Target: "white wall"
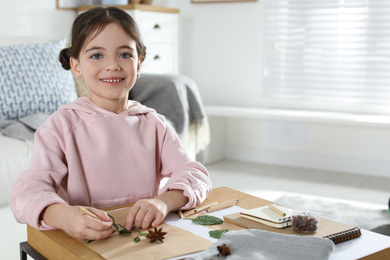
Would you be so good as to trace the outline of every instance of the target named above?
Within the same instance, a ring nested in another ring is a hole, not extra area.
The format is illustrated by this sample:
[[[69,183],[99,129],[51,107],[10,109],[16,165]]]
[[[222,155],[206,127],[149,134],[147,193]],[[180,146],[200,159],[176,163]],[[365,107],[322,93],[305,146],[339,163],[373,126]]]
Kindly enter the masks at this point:
[[[1,16],[0,14],[0,36],[15,37],[33,37],[40,38],[57,39],[68,36],[74,19],[76,15],[75,11],[63,10],[56,10],[56,0],[14,0],[10,1],[2,0],[0,3]]]
[[[192,4],[190,0],[154,0],[154,4],[164,5],[180,9],[180,52],[179,71],[195,79],[200,87],[205,104],[255,106],[259,105],[258,99],[261,89],[261,75],[260,71],[262,58],[260,50],[261,42],[262,1],[241,3],[220,3]]]

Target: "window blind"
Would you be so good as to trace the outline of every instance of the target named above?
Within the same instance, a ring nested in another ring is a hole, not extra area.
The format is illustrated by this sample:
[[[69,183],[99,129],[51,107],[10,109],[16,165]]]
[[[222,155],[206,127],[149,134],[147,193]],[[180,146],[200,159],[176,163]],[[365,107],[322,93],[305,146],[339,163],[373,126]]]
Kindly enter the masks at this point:
[[[390,114],[390,1],[386,0],[264,0],[263,43],[263,74],[262,101],[278,106],[292,106],[298,108],[304,108],[382,114]]]

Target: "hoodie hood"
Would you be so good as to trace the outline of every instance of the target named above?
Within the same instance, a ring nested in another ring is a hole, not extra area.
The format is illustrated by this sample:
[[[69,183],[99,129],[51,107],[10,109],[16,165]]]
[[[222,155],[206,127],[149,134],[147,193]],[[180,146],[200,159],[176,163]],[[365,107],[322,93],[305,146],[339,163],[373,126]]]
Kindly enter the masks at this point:
[[[145,114],[152,112],[155,112],[155,110],[151,108],[145,106],[136,101],[129,100],[127,108],[118,114],[115,113],[102,108],[92,102],[89,98],[85,97],[80,97],[73,102],[60,106],[58,110],[71,110],[75,111],[78,115],[95,116],[107,117],[112,116],[117,116],[121,115],[126,116],[133,116]]]

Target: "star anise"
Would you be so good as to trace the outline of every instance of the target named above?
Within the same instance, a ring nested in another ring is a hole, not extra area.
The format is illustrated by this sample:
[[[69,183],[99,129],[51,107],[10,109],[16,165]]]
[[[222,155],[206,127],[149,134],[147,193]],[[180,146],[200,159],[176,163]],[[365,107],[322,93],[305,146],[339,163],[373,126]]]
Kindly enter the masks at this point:
[[[161,241],[163,244],[164,235],[168,234],[166,233],[168,232],[162,232],[162,228],[161,227],[158,231],[156,227],[154,227],[154,231],[152,230],[148,230],[149,234],[146,237],[150,239],[150,243],[151,243],[157,240]]]
[[[226,245],[226,244],[221,245],[223,246],[217,246],[217,248],[219,252],[218,256],[226,256],[231,255],[231,252],[229,247],[227,246]]]

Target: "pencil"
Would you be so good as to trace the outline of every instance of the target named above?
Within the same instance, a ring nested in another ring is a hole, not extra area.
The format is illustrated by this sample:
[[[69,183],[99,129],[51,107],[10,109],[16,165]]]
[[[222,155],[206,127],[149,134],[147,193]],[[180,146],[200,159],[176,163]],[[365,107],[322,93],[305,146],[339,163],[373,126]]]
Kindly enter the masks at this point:
[[[178,210],[178,215],[181,220],[184,216],[183,215],[183,214],[182,210]]]
[[[184,217],[187,217],[196,213],[198,213],[202,211],[207,209],[213,205],[217,204],[217,202],[216,202],[209,204],[205,206],[200,207],[193,210],[188,211],[183,214]]]
[[[230,208],[231,204],[235,204],[238,203],[239,199],[238,201],[238,197],[237,199],[233,199],[225,201],[219,202],[218,201],[217,205],[213,205],[212,207],[222,207],[223,209],[223,206],[228,205],[229,205]]]
[[[235,206],[238,201],[227,201],[229,202],[220,203],[216,205],[214,205],[207,209],[206,212],[208,213],[223,209],[228,208],[234,206]]]
[[[280,210],[273,205],[277,205],[275,204],[269,204],[268,207],[269,208],[276,213],[284,217],[286,216],[286,213]]]
[[[99,220],[102,221],[103,221],[102,219],[93,213],[89,211],[83,207],[79,207],[79,212],[83,214]]]
[[[209,208],[214,205],[218,204],[218,202],[214,202],[214,203],[209,204],[205,206],[199,208],[195,208],[194,211],[196,213],[203,211]]]

